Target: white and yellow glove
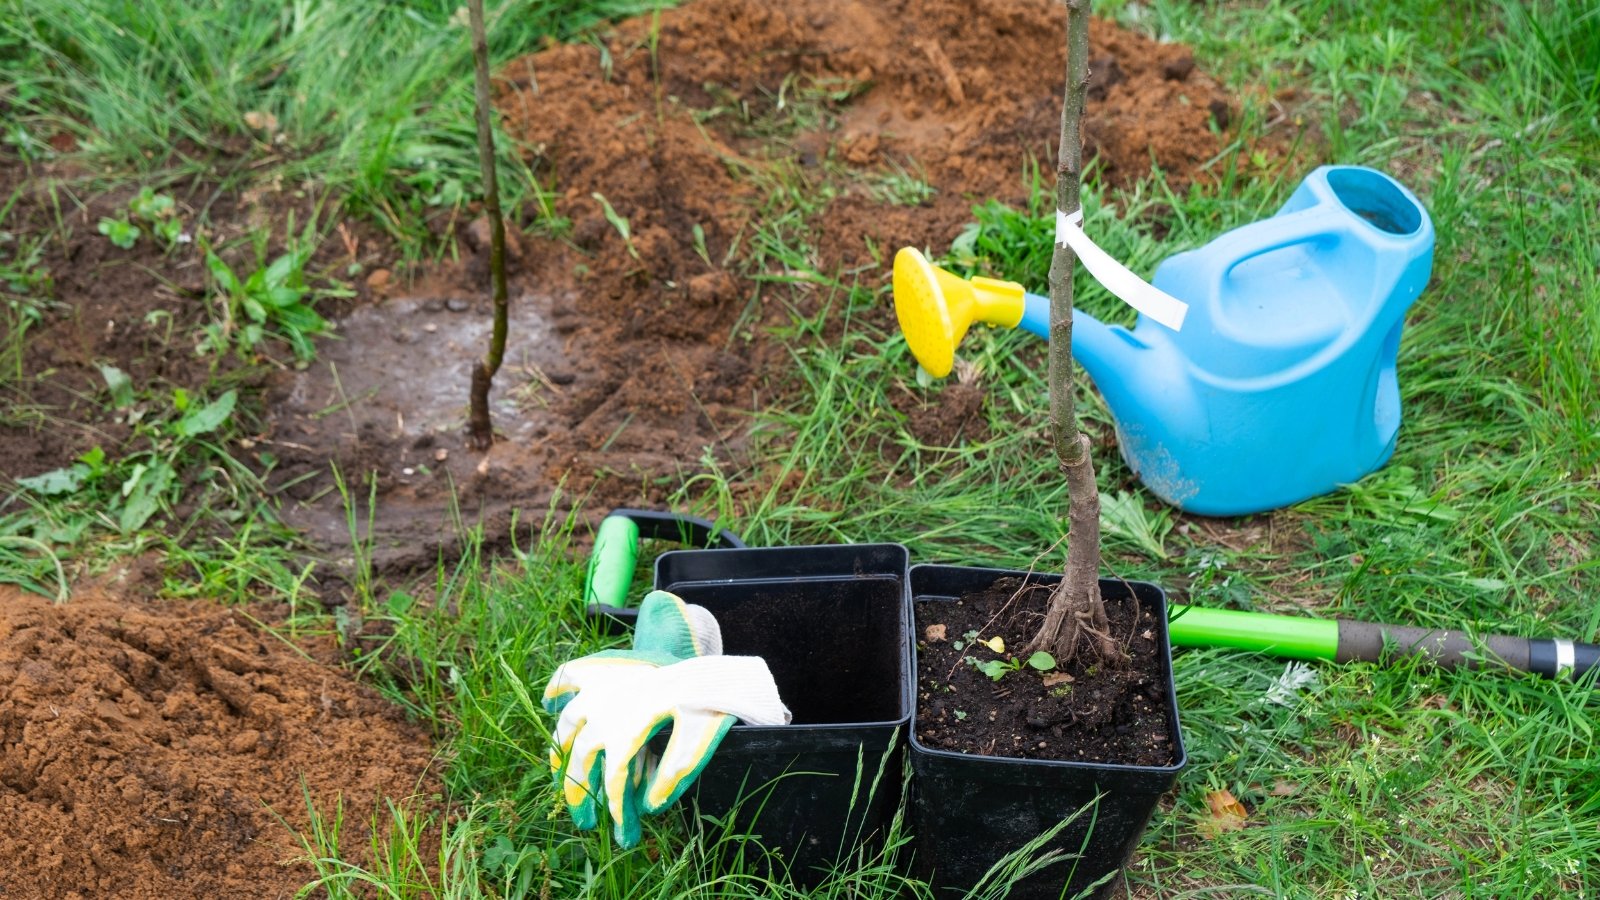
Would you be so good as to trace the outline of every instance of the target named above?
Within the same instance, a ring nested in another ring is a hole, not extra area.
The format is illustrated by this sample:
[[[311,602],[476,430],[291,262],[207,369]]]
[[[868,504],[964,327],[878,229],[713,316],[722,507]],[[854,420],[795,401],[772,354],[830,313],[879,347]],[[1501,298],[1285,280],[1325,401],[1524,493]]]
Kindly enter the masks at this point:
[[[720,630],[708,612],[666,592],[654,591],[641,603],[633,650],[600,652],[560,666],[545,689],[544,704],[548,711],[561,713],[552,737],[550,763],[575,823],[581,830],[597,827],[599,799],[604,798],[619,846],[634,847],[641,835],[640,815],[659,813],[681,797],[708,762],[728,730],[738,719],[754,725],[787,725],[792,717],[781,701],[768,666],[761,658],[720,656]],[[647,745],[652,736],[670,723],[674,729],[660,760],[652,760]]]

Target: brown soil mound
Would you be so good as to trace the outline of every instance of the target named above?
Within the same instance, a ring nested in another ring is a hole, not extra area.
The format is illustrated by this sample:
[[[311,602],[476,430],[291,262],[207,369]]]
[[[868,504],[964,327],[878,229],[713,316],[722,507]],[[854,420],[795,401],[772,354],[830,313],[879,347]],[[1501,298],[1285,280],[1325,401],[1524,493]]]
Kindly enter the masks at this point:
[[[427,734],[399,719],[393,707],[337,669],[317,664],[246,623],[241,614],[208,606],[135,606],[103,599],[78,600],[62,607],[0,586],[0,859],[0,897],[289,897],[314,876],[308,866],[285,864],[302,853],[277,815],[302,830],[308,819],[301,781],[321,812],[330,814],[341,796],[347,811],[344,840],[353,851],[366,844],[365,820],[382,796],[400,799],[439,790],[429,771],[431,751]]]
[[[527,235],[513,249],[516,273],[508,367],[497,380],[495,420],[504,440],[486,457],[467,451],[462,430],[469,367],[483,344],[487,309],[480,256],[451,277],[360,312],[320,365],[288,387],[268,438],[298,501],[290,520],[325,544],[348,543],[347,519],[328,472],[331,457],[347,475],[375,473],[379,492],[372,550],[379,569],[429,565],[454,538],[441,527],[453,502],[503,536],[513,506],[541,512],[558,482],[597,516],[611,506],[657,506],[713,457],[738,457],[751,410],[782,388],[790,357],[761,330],[838,294],[781,283],[817,277],[882,284],[894,249],[906,244],[944,250],[986,198],[1023,202],[1030,159],[1052,170],[1064,69],[1064,12],[1053,0],[935,0],[916,4],[815,0],[776,5],[753,0],[696,0],[680,8],[624,22],[595,42],[553,47],[505,67],[497,99],[509,132],[528,144],[537,176],[557,191],[547,210],[530,203],[522,224],[567,220],[555,237]],[[1086,131],[1101,177],[1120,184],[1160,167],[1180,187],[1220,150],[1215,124],[1226,124],[1230,102],[1181,45],[1161,44],[1097,20],[1091,30],[1094,70]],[[803,192],[819,209],[808,221],[776,222],[782,191]],[[777,258],[771,243],[805,247],[809,273]],[[856,312],[891,328],[888,307]]]
[[[868,240],[887,252],[904,243],[944,246],[967,219],[975,199],[1024,200],[1028,161],[1054,161],[1065,63],[1064,9],[1052,0],[942,0],[888,3],[804,0],[779,7],[754,0],[700,0],[679,9],[625,23],[600,47],[582,44],[559,47],[514,63],[504,72],[516,87],[499,101],[513,132],[530,141],[564,193],[556,211],[572,217],[579,246],[626,252],[591,194],[602,194],[632,225],[641,259],[619,262],[623,271],[652,275],[640,286],[682,283],[710,268],[697,255],[692,226],[702,225],[711,261],[719,260],[752,214],[745,200],[758,193],[747,173],[789,159],[810,170],[830,161],[867,174],[893,174],[896,166],[927,181],[936,195],[906,211],[864,188],[847,190],[812,224],[824,250],[819,268],[868,261]],[[1088,152],[1107,181],[1121,185],[1160,167],[1177,188],[1187,184],[1222,147],[1212,123],[1227,127],[1232,102],[1180,44],[1162,44],[1097,19],[1091,29],[1092,76],[1085,128]],[[596,306],[639,331],[684,314],[657,291],[632,300],[626,284],[609,284]],[[736,304],[715,323],[695,314],[667,336],[696,336],[739,311]],[[818,123],[793,108],[821,95],[828,114]]]

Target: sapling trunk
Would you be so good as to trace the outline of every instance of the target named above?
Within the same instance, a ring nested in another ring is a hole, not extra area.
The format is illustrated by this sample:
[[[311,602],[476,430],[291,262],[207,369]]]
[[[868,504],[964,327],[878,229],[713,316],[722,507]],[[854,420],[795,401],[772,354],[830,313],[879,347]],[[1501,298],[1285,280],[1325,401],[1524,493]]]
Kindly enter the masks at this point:
[[[493,443],[493,429],[489,411],[488,398],[493,379],[502,363],[507,335],[508,301],[505,256],[505,234],[498,193],[493,132],[490,75],[483,0],[468,0],[475,73],[477,139],[485,194],[485,213],[490,226],[490,264],[494,309],[493,329],[488,352],[473,369],[470,392],[469,435],[472,445],[479,450],[488,450]]]
[[[1098,580],[1101,557],[1098,491],[1087,437],[1079,429],[1074,402],[1071,339],[1075,253],[1063,243],[1056,243],[1049,275],[1050,317],[1048,380],[1052,440],[1056,457],[1068,484],[1069,547],[1064,577],[1052,595],[1044,623],[1023,653],[1046,650],[1062,663],[1086,652],[1099,664],[1118,665],[1127,657],[1110,634]],[[1088,0],[1067,0],[1067,74],[1062,110],[1056,180],[1056,207],[1061,214],[1071,215],[1079,210],[1082,166],[1082,121],[1088,82]]]

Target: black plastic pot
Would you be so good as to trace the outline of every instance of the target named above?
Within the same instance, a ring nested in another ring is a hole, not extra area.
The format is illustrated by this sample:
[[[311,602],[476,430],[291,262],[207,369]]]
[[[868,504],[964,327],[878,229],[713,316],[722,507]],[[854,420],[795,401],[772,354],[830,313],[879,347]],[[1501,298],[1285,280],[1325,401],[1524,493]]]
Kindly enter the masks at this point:
[[[688,795],[693,810],[731,826],[732,833],[758,835],[764,847],[783,856],[795,881],[814,884],[837,860],[882,837],[898,806],[914,683],[910,652],[911,616],[907,549],[897,544],[850,545],[666,552],[656,562],[655,586],[707,608],[720,622],[726,654],[762,656],[772,671],[782,699],[794,714],[792,725],[773,727],[737,725],[730,731]]]
[[[1130,588],[1140,604],[1154,614],[1168,699],[1167,710],[1174,751],[1174,763],[1159,767],[985,757],[926,748],[916,738],[914,725],[910,741],[914,777],[911,819],[916,841],[915,863],[919,875],[932,881],[937,898],[961,896],[978,884],[995,863],[1077,813],[1077,818],[1037,852],[1058,851],[1069,857],[1018,883],[1006,896],[1011,900],[1053,900],[1076,897],[1079,892],[1124,866],[1140,839],[1160,797],[1172,787],[1186,760],[1179,727],[1166,629],[1166,594],[1149,583],[1101,580],[1101,591],[1107,599],[1126,597]],[[951,602],[965,594],[987,588],[1000,576],[1029,577],[1020,571],[921,564],[910,569],[914,603]],[[1062,576],[1032,574],[1032,583],[1055,584]],[[1094,894],[1105,895],[1109,883]]]

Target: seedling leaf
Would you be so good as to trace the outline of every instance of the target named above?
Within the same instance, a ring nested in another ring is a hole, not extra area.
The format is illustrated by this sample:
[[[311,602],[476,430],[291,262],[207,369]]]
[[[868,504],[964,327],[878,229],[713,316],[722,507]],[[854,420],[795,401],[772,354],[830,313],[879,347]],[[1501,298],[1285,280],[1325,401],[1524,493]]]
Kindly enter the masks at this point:
[[[75,464],[69,467],[54,470],[32,477],[16,479],[18,485],[34,493],[45,496],[51,496],[72,493],[79,489],[90,474],[90,468],[82,464]]]
[[[209,433],[219,427],[231,414],[236,404],[237,397],[235,390],[229,390],[216,400],[198,409],[190,409],[173,427],[174,433],[180,437],[190,438]]]
[[[110,239],[113,244],[122,249],[129,249],[133,247],[140,234],[140,229],[128,221],[103,217],[98,224],[98,231]]]
[[[1043,651],[1037,651],[1029,657],[1026,664],[1035,669],[1041,671],[1048,671],[1055,668],[1057,663],[1053,656],[1047,652]]]
[[[1001,680],[1008,672],[1012,671],[1014,667],[1000,660],[991,660],[977,663],[976,668],[985,675],[996,681]]]
[[[133,387],[130,376],[117,367],[109,365],[100,365],[99,370],[107,384],[112,397],[113,408],[121,409],[131,405],[134,401]]]
[[[164,462],[157,461],[148,465],[140,464],[135,466],[134,473],[123,486],[123,493],[128,498],[119,520],[119,526],[124,533],[139,530],[160,508],[161,500],[172,483],[175,473],[171,466]]]
[[[594,192],[590,195],[602,206],[604,216],[623,239],[630,254],[636,259],[640,258],[638,253],[631,241],[631,229],[629,220],[618,213],[609,202],[606,197],[598,192]]]
[[[213,253],[208,251],[206,255],[206,265],[212,276],[225,291],[232,295],[242,293],[243,287],[235,275],[225,262]]]
[[[267,269],[264,276],[267,288],[275,289],[286,285],[292,274],[301,268],[301,262],[300,255],[296,253],[286,253],[276,258]]]

